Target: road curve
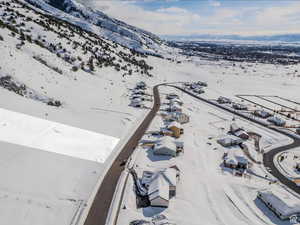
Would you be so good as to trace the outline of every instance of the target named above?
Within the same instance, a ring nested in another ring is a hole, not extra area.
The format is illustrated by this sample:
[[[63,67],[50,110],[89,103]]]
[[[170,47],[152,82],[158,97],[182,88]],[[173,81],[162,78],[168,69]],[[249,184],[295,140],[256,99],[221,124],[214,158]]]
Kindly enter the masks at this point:
[[[111,166],[107,172],[95,197],[86,219],[83,225],[105,225],[108,214],[113,197],[119,178],[121,174],[125,167],[120,165],[123,161],[129,159],[139,141],[143,136],[158,111],[160,107],[160,100],[158,88],[161,85],[156,85],[153,89],[154,102],[151,110],[143,121],[128,141],[114,161]]]
[[[208,100],[198,96],[180,87],[173,85],[166,85],[168,86],[176,88],[189,95],[204,102],[214,106],[238,116],[265,127],[269,129],[277,132],[289,137],[289,138],[293,139],[293,143],[288,145],[279,147],[272,150],[271,150],[263,155],[263,163],[265,167],[268,167],[272,170],[268,171],[275,177],[283,184],[285,185],[292,190],[297,193],[300,194],[300,187],[299,187],[293,182],[283,175],[277,168],[274,163],[274,162],[276,155],[284,151],[290,150],[295,148],[300,147],[300,139],[279,130],[275,129],[276,128],[266,126],[265,124],[261,122],[238,113],[236,113],[226,108],[224,108],[217,104]]]

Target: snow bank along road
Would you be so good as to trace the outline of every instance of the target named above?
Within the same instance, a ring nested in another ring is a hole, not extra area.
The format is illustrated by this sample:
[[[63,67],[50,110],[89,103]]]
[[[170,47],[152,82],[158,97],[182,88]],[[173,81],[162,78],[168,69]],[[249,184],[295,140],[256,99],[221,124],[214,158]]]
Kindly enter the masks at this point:
[[[173,85],[166,85],[172,87],[173,87],[180,90],[185,93],[191,96],[207,103],[214,106],[231,113],[235,115],[239,116],[252,122],[268,128],[282,134],[287,136],[292,139],[293,139],[293,143],[288,145],[279,147],[267,152],[263,156],[263,163],[265,167],[270,168],[270,173],[275,177],[282,183],[292,190],[299,194],[300,194],[300,187],[299,187],[293,182],[282,174],[280,172],[277,168],[274,163],[275,158],[278,153],[298,147],[300,146],[300,139],[290,134],[281,131],[271,127],[269,127],[265,124],[257,120],[250,118],[245,115],[233,112],[230,110],[226,108],[224,108],[215,103],[203,98],[196,95],[180,87]]]
[[[123,148],[115,160],[106,174],[96,195],[86,219],[84,225],[105,225],[106,220],[109,210],[110,206],[119,178],[121,174],[124,169],[124,165],[121,164],[130,157],[138,143],[146,131],[148,127],[158,111],[160,107],[160,100],[158,88],[161,85],[158,85],[153,88],[154,102],[153,107],[144,120]]]

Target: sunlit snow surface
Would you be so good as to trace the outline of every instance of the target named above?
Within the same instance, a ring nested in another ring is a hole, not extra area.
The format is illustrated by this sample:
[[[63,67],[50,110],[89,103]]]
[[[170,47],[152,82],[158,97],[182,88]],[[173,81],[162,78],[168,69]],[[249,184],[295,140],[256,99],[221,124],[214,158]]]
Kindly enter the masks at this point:
[[[118,138],[73,127],[47,120],[34,117],[0,108],[0,141],[21,145],[46,151],[65,155],[82,159],[94,161],[102,163],[108,158],[112,151],[119,141]]]

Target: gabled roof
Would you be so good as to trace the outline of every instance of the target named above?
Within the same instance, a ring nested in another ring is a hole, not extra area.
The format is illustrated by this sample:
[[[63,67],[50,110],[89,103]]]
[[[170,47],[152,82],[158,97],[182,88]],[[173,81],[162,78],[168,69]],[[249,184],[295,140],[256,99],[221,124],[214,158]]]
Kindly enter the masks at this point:
[[[259,195],[260,194],[262,199],[267,202],[271,204],[273,208],[275,208],[277,212],[284,216],[288,216],[300,213],[300,206],[299,199],[290,193],[282,189],[283,190],[265,191],[259,191]]]
[[[170,99],[170,103],[182,103],[182,101],[178,98],[174,99]]]
[[[271,115],[270,114],[270,113],[264,110],[255,110],[255,113],[264,117],[267,116]]]
[[[168,136],[164,136],[164,138],[163,136],[157,144],[156,144],[155,148],[157,149],[164,148],[168,148],[172,150],[176,151],[176,145],[173,138]]]
[[[174,126],[178,128],[182,128],[181,124],[176,121],[171,122],[168,126],[168,128],[170,128]]]
[[[236,123],[232,123],[230,126],[230,130],[231,132],[235,132],[239,130],[241,130],[241,129]]]
[[[168,168],[163,171],[161,171],[161,173],[165,180],[168,182],[169,186],[176,186],[177,181],[176,177],[177,173],[176,169],[170,168]]]
[[[164,199],[168,201],[169,199],[169,185],[165,178],[161,175],[160,174],[156,176],[155,177],[150,184],[148,189],[148,193],[149,199],[150,201],[155,199],[159,197]]]
[[[238,163],[243,164],[247,164],[248,162],[247,158],[244,156],[243,152],[239,149],[229,149],[227,153],[227,157],[225,159],[226,162],[228,163],[237,165]]]
[[[273,116],[275,117],[271,117],[267,120],[270,121],[277,123],[285,123],[285,120],[282,119],[278,117]]]

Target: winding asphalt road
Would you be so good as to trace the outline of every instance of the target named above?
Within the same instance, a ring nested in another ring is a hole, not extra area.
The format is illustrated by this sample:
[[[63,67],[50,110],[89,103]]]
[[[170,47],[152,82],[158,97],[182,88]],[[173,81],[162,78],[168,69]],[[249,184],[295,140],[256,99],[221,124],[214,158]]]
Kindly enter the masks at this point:
[[[263,155],[263,162],[264,166],[270,168],[270,173],[282,183],[300,195],[300,187],[296,186],[296,184],[288,179],[283,175],[280,172],[276,167],[274,163],[274,159],[278,153],[295,148],[300,147],[300,140],[291,135],[272,127],[269,127],[265,124],[261,122],[223,107],[214,102],[201,97],[182,88],[171,84],[159,84],[153,88],[154,102],[153,107],[144,120],[123,148],[115,160],[106,174],[96,195],[84,224],[85,225],[105,225],[109,210],[118,181],[121,174],[124,169],[124,165],[121,165],[124,160],[128,160],[138,143],[143,136],[160,107],[160,100],[158,87],[162,85],[173,87],[197,99],[226,111],[260,125],[289,137],[293,139],[293,143],[288,145],[276,148],[268,152]]]
[[[201,97],[182,88],[174,85],[167,85],[167,86],[173,87],[180,90],[185,93],[197,99],[226,111],[255,123],[282,134],[289,137],[289,138],[293,139],[293,143],[288,145],[279,147],[267,152],[263,156],[263,163],[266,168],[270,168],[269,172],[275,177],[283,184],[285,185],[292,190],[299,194],[300,194],[300,187],[299,187],[293,182],[284,176],[277,168],[274,163],[275,158],[278,153],[300,147],[300,139],[295,137],[296,136],[291,135],[272,127],[269,127],[265,124],[261,122],[251,118],[247,117],[246,115],[240,114],[229,109],[225,108],[221,106],[216,103]]]
[[[125,169],[123,164],[124,160],[128,160],[135,148],[138,144],[140,139],[142,138],[154,117],[155,117],[160,107],[160,100],[158,88],[161,85],[156,85],[153,89],[154,102],[151,110],[132,136],[131,137],[121,151],[115,160],[106,174],[98,190],[88,214],[86,219],[84,225],[105,225],[108,214],[110,207],[119,178],[123,170]]]

